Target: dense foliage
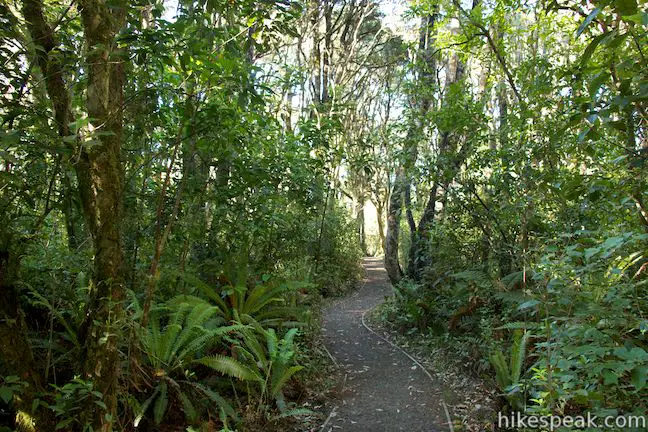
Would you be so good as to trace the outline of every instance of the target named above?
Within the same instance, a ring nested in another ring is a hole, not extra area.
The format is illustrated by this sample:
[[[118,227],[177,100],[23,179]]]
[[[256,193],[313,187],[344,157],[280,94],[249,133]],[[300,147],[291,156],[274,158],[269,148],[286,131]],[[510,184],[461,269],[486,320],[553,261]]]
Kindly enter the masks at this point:
[[[385,268],[397,291],[388,317],[404,331],[420,333],[466,357],[496,387],[510,408],[535,413],[645,413],[648,375],[648,187],[648,10],[638,1],[415,0],[404,5],[368,0],[239,1],[9,0],[0,4],[1,41],[0,224],[0,428],[24,430],[134,430],[183,429],[264,430],[303,413],[298,391],[317,329],[322,296],[343,294],[358,277],[360,254],[385,253]],[[375,212],[377,226],[370,230],[370,210]]]
[[[477,372],[490,376],[512,409],[544,414],[571,414],[591,411],[600,415],[645,414],[648,368],[647,273],[648,261],[648,139],[647,10],[635,1],[549,2],[476,1],[472,3],[421,1],[415,7],[428,41],[418,46],[424,61],[409,81],[408,94],[420,96],[410,106],[401,147],[407,156],[400,161],[404,173],[392,189],[405,198],[391,198],[390,216],[396,220],[387,236],[395,239],[395,247],[387,248],[387,269],[399,292],[388,316],[406,331],[423,333],[472,361]]]
[[[312,74],[306,67],[290,82],[272,70],[272,55],[317,13],[296,2],[125,2],[6,1],[0,7],[3,31],[0,111],[2,117],[0,189],[0,422],[8,430],[157,430],[158,425],[259,430],[272,421],[301,413],[298,400],[285,397],[285,388],[299,385],[297,358],[309,360],[305,349],[317,329],[320,295],[343,293],[358,276],[360,251],[357,227],[334,185],[334,143],[342,134],[338,122],[315,117],[315,111],[331,109],[331,103],[308,96],[294,115],[286,121],[277,115],[277,87],[293,88]]]

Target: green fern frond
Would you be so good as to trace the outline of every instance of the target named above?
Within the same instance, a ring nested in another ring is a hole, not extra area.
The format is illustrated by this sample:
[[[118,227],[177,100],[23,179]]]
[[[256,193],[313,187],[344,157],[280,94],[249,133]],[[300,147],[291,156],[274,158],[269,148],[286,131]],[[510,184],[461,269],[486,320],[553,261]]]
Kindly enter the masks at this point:
[[[191,328],[197,326],[201,326],[217,313],[217,308],[205,302],[194,305],[188,315],[185,322],[186,327]]]
[[[67,318],[56,308],[43,296],[33,289],[30,293],[36,300],[32,304],[45,307],[56,319],[64,328],[68,336],[75,346],[75,347],[80,348],[80,345],[78,340],[76,331],[72,327],[69,323],[70,319]]]
[[[527,341],[530,333],[519,330],[514,333],[514,339],[511,351],[510,367],[511,379],[511,384],[517,384],[520,380],[526,352]]]
[[[265,331],[266,339],[267,350],[270,358],[275,358],[277,354],[278,339],[274,329],[271,328]]]
[[[305,311],[305,308],[297,306],[275,306],[261,312],[254,317],[260,322],[266,322],[270,320],[279,320],[279,322],[286,320],[288,318],[294,318],[298,319],[302,317]]]
[[[283,298],[281,298],[281,294],[289,289],[289,287],[285,285],[281,285],[273,287],[269,287],[265,285],[257,285],[249,295],[245,303],[245,312],[251,314],[257,312],[271,303],[279,302],[284,302]]]
[[[214,355],[195,360],[194,363],[201,364],[217,371],[225,375],[230,376],[249,381],[258,381],[262,379],[248,367],[230,357],[219,355]]]
[[[156,424],[160,424],[163,418],[167,408],[168,404],[167,383],[163,381],[160,383],[160,387],[159,396],[155,402],[154,411],[154,421]]]
[[[196,276],[188,273],[182,273],[180,276],[184,281],[191,285],[195,287],[200,291],[208,298],[215,303],[220,310],[221,314],[226,315],[228,314],[228,307],[223,299],[218,292],[209,285]]]
[[[296,328],[292,328],[287,332],[283,339],[284,343],[284,346],[287,346],[292,347],[295,336],[297,335],[299,330]]]
[[[521,329],[524,330],[531,330],[540,328],[540,324],[532,322],[510,322],[498,327],[495,327],[494,330],[508,329],[509,330]]]
[[[133,423],[134,427],[138,427],[139,424],[143,418],[147,410],[151,404],[155,400],[160,390],[159,385],[155,390],[153,394],[140,406],[138,411],[135,414],[135,418]]]
[[[268,362],[264,350],[262,346],[257,338],[256,334],[248,331],[242,332],[245,344],[250,350],[256,359],[262,363],[265,367]]]
[[[498,385],[502,390],[506,388],[511,384],[510,379],[510,372],[506,361],[504,355],[500,350],[488,356],[491,364],[495,370],[496,374],[496,381]]]
[[[181,331],[183,331],[183,327],[179,324],[174,323],[167,326],[162,333],[160,337],[158,345],[154,348],[159,359],[168,364],[176,340]]]
[[[489,275],[481,270],[477,270],[474,269],[470,270],[466,270],[452,275],[453,278],[467,282],[472,282],[477,285],[481,287],[487,288],[492,287],[493,283]]]
[[[127,308],[127,310],[132,310],[132,319],[135,321],[139,321],[143,312],[136,294],[132,289],[127,289],[126,293],[129,301]]]
[[[508,290],[512,289],[516,284],[520,284],[524,279],[526,275],[527,279],[532,276],[531,270],[527,270],[527,272],[521,271],[515,271],[505,276],[500,281],[505,285]]]
[[[188,384],[199,391],[206,396],[212,401],[216,403],[220,409],[224,411],[228,416],[236,421],[239,421],[238,415],[229,402],[213,390],[207,387],[202,384],[195,382],[187,382]]]
[[[183,361],[188,358],[193,357],[199,353],[205,351],[210,345],[213,341],[213,334],[203,329],[201,335],[195,335],[193,339],[177,353],[176,358],[179,361]]]
[[[303,369],[303,366],[293,366],[291,367],[280,371],[280,373],[273,373],[271,384],[270,392],[271,396],[276,397],[283,388],[286,383],[295,374]]]
[[[178,388],[177,391],[178,396],[182,404],[184,413],[187,419],[191,422],[195,422],[198,416],[197,412],[193,404],[187,395]]]
[[[304,408],[294,408],[296,409],[287,410],[278,415],[274,417],[273,416],[273,420],[276,420],[289,417],[295,417],[303,415],[316,415],[317,413],[311,410]]]

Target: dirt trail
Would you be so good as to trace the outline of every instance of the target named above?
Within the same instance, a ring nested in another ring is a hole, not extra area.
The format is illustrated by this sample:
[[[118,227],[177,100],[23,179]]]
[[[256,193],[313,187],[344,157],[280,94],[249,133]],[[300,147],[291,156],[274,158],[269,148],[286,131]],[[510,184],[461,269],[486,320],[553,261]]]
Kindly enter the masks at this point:
[[[380,258],[366,258],[363,264],[366,271],[366,278],[362,287],[352,295],[338,301],[325,311],[324,322],[324,335],[325,345],[345,373],[344,385],[335,409],[325,425],[323,431],[391,432],[396,431],[421,432],[443,431],[448,429],[441,401],[441,386],[434,385],[421,369],[399,350],[365,328],[362,321],[363,314],[382,302],[386,296],[392,295],[393,291],[389,283]]]

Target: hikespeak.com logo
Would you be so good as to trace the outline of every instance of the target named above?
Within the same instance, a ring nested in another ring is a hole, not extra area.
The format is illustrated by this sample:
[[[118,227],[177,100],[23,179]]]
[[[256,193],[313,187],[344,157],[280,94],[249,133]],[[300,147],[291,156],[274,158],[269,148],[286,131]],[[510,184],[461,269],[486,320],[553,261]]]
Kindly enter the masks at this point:
[[[572,429],[596,429],[600,430],[604,429],[617,430],[645,430],[647,425],[646,416],[638,415],[614,416],[610,416],[600,417],[588,412],[586,415],[576,416],[538,415],[529,415],[519,412],[514,412],[507,414],[498,412],[498,427],[501,429],[536,429],[554,431],[561,428]]]

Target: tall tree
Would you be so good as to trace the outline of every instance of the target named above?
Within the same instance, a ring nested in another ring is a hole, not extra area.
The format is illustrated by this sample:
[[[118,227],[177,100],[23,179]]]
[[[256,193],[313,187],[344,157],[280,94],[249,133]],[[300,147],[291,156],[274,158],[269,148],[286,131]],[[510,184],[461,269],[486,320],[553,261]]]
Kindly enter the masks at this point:
[[[417,63],[418,71],[418,83],[423,89],[420,94],[414,96],[412,118],[404,141],[403,160],[396,172],[390,196],[387,214],[387,232],[385,242],[385,268],[392,283],[397,283],[404,274],[399,261],[399,249],[400,225],[404,199],[410,194],[411,184],[411,171],[415,166],[418,155],[418,146],[423,127],[423,119],[431,104],[432,90],[436,76],[436,63],[433,50],[435,45],[434,39],[435,26],[438,16],[438,7],[435,3],[432,11],[421,19],[421,23],[418,50],[420,58]],[[412,235],[415,230],[411,213],[408,213],[408,221]]]

